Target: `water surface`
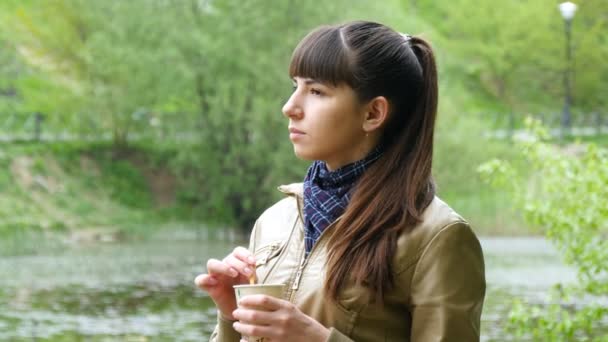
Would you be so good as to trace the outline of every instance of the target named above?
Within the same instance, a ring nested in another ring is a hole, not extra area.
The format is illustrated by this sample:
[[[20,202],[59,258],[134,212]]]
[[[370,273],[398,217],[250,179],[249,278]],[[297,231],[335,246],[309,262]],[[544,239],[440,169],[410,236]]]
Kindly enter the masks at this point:
[[[210,257],[222,257],[238,243],[221,240],[197,240],[194,233],[186,233],[179,236],[164,236],[141,242],[81,244],[41,250],[34,254],[7,256],[0,259],[0,341],[202,341],[207,339],[215,323],[215,310],[210,299],[193,285],[193,278],[203,270],[205,261]],[[511,341],[502,330],[511,301],[518,296],[533,302],[543,302],[547,289],[556,282],[575,282],[574,272],[560,262],[554,249],[543,238],[487,238],[482,240],[486,261],[488,288],[482,323],[483,341]]]

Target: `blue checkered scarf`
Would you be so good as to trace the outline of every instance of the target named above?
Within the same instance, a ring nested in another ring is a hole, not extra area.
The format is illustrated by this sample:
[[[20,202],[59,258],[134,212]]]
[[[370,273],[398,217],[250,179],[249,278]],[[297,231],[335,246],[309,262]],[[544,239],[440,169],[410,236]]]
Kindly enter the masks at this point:
[[[307,256],[323,231],[344,212],[349,202],[356,182],[369,166],[381,156],[382,151],[378,146],[369,154],[363,159],[344,166],[334,171],[329,171],[323,161],[315,161],[309,168],[304,181],[304,198],[305,250]]]

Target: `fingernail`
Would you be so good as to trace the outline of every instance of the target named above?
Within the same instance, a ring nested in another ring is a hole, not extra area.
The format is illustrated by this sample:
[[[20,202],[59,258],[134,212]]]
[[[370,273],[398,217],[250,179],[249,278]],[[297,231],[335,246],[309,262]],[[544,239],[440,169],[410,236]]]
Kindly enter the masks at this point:
[[[252,271],[251,270],[250,268],[244,268],[244,270],[243,270],[246,275],[250,275]]]
[[[255,263],[255,260],[253,256],[250,256],[247,258],[250,263],[253,264]]]
[[[209,278],[208,280],[208,284],[213,285],[217,285],[218,283],[217,279],[213,278]]]

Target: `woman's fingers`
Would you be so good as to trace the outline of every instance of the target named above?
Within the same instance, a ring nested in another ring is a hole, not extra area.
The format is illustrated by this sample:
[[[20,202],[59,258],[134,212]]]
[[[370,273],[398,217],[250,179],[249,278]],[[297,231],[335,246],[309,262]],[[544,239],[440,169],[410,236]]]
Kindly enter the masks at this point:
[[[277,318],[273,319],[273,313],[264,311],[256,310],[251,310],[243,308],[237,308],[232,314],[235,319],[240,321],[244,323],[256,325],[268,325],[272,323]]]
[[[247,249],[243,247],[239,246],[234,249],[234,250],[232,254],[236,257],[243,262],[248,264],[252,266],[255,265],[255,259],[252,253]]]
[[[248,324],[238,321],[233,323],[233,328],[238,332],[246,336],[260,336],[268,338],[274,338],[277,334],[276,327],[264,326]]]
[[[237,270],[239,273],[244,275],[248,277],[252,274],[253,270],[253,268],[248,264],[235,257],[235,256],[231,254],[224,259],[224,262],[228,265],[233,269]]]
[[[266,295],[258,294],[253,295],[248,295],[241,298],[238,303],[240,307],[255,309],[255,308],[259,309],[261,308],[268,311],[275,311],[281,309],[288,309],[290,310],[294,308],[293,304],[287,301]]]
[[[253,271],[253,265],[255,265],[255,260],[252,254],[245,247],[237,247],[234,251],[227,256],[224,260],[210,259],[207,262],[207,270],[209,274],[202,274],[196,277],[195,282],[197,286],[203,289],[207,289],[220,283],[226,281],[222,278],[225,277],[235,279],[237,282],[244,281],[252,275]],[[245,278],[238,278],[242,275]]]
[[[232,268],[236,270],[241,274],[242,274],[246,277],[250,277],[253,272],[253,268],[255,261],[251,253],[246,249],[242,247],[237,247],[233,252],[226,257],[223,261],[227,264]]]
[[[217,285],[218,283],[217,279],[216,279],[212,276],[208,274],[199,274],[195,279],[195,283],[199,288],[204,289],[208,288],[209,287]]]
[[[228,277],[235,278],[239,275],[238,271],[225,262],[215,259],[209,259],[207,263],[207,269],[210,275],[223,275]]]

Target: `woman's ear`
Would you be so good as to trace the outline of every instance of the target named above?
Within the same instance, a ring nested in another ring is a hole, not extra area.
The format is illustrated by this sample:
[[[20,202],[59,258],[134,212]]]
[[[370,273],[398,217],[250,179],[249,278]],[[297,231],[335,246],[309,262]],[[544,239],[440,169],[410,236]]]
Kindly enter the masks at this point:
[[[387,99],[383,96],[378,96],[369,101],[366,106],[366,110],[365,115],[363,122],[363,129],[366,133],[370,133],[377,130],[383,126],[386,121],[388,117],[389,109],[389,103]]]

